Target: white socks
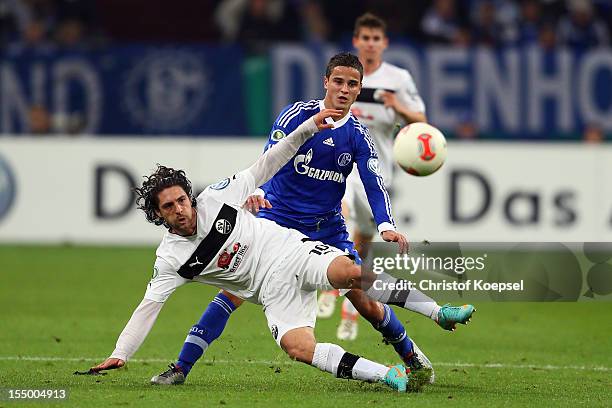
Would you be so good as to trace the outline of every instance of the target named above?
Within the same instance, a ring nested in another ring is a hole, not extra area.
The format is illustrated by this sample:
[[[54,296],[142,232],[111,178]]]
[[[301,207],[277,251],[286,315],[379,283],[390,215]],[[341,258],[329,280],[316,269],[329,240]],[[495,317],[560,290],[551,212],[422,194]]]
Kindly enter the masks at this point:
[[[437,317],[440,307],[434,300],[422,292],[416,289],[410,291],[407,298],[405,303],[404,308],[421,314],[430,318],[437,321]]]
[[[374,382],[384,378],[389,368],[383,365],[346,352],[343,348],[337,345],[329,343],[316,343],[312,365],[323,371],[331,373],[337,377],[361,380],[370,382]]]
[[[382,303],[390,305],[394,305],[422,314],[436,321],[440,306],[431,298],[417,289],[408,290],[407,285],[401,285],[406,281],[394,277],[384,272],[376,275],[377,282],[365,292],[369,297]],[[397,289],[398,285],[401,288]]]

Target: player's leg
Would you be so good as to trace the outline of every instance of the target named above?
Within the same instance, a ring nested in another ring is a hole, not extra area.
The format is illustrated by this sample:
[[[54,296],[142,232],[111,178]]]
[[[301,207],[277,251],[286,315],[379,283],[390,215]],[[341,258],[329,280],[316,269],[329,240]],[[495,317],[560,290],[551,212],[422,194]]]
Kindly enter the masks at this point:
[[[358,323],[359,313],[349,299],[345,297],[342,303],[341,316],[341,320],[339,325],[337,328],[337,338],[341,340],[345,340],[352,341],[356,339],[358,334]]]
[[[355,251],[356,249],[362,259],[364,259],[368,256],[372,243],[373,235],[369,233],[363,233],[357,226],[353,231],[351,237],[354,243]]]
[[[331,374],[338,378],[359,380],[369,382],[381,382],[401,392],[406,392],[408,377],[403,366],[397,366],[390,368],[384,365],[345,351],[342,347],[331,343],[317,343],[312,327],[301,327],[288,330],[280,340],[280,347],[293,359],[311,365]]]
[[[406,365],[414,374],[418,373],[419,380],[425,381],[433,383],[435,377],[433,368],[431,363],[424,353],[418,348],[414,342],[408,335],[404,327],[394,312],[388,305],[384,305],[370,298],[362,290],[354,289],[345,294],[346,298],[350,300],[364,318],[369,321],[373,328],[380,332],[385,342],[392,345],[399,356]]]
[[[336,300],[339,295],[339,291],[336,289],[330,291],[325,290],[321,292],[318,298],[317,307],[317,318],[328,318],[333,315],[335,308]],[[344,301],[343,305],[342,314],[346,313],[349,318],[347,321],[349,324],[345,334],[340,335],[340,326],[338,330],[338,337],[345,340],[353,336],[353,330],[356,338],[357,316],[356,311],[351,314],[354,308],[348,305],[349,302]],[[351,204],[348,203],[351,201],[352,194],[348,185],[345,195],[345,199],[342,200],[342,216],[346,219],[350,218]],[[325,242],[328,241],[322,237],[315,237],[315,239]],[[333,242],[328,242],[333,245]]]
[[[466,305],[459,307],[454,307],[446,305],[441,308],[435,301],[420,291],[414,290],[397,290],[391,289],[399,286],[397,282],[401,280],[383,272],[378,274],[368,271],[362,271],[360,267],[346,257],[337,257],[328,265],[327,276],[329,282],[334,288],[345,289],[354,289],[367,288],[366,295],[370,298],[384,304],[393,305],[419,312],[431,318],[444,328],[448,330],[454,330],[456,323],[468,324],[475,309],[472,305]],[[359,307],[355,305],[360,312]]]
[[[385,342],[392,345],[405,364],[415,373],[419,372],[419,377],[433,383],[435,378],[434,370],[430,361],[407,334],[406,330],[393,311],[388,305],[384,305],[370,298],[361,290],[353,289],[345,295],[355,307],[372,325],[375,329],[381,333]],[[369,254],[374,236],[378,232],[368,202],[364,196],[361,200],[355,200],[355,209],[353,213],[354,227],[352,236],[354,247],[358,252],[361,258],[365,259]]]
[[[417,289],[413,289],[407,294],[406,300],[403,304],[398,306],[421,314],[432,319],[442,327],[448,330],[454,330],[455,323],[465,323],[470,317],[474,309],[469,306],[463,307],[453,307],[449,305],[439,306],[434,300]],[[353,184],[353,190],[350,211],[350,217],[354,224],[354,228],[352,236],[355,250],[357,250],[362,260],[366,258],[371,250],[373,237],[378,233],[377,227],[373,217],[372,212],[362,185],[359,183]]]
[[[432,319],[440,326],[446,330],[454,331],[457,323],[466,324],[470,321],[473,313],[475,309],[472,305],[454,306],[447,304],[443,306],[439,306],[432,298],[417,289],[396,289],[405,280],[396,278],[384,272],[377,274],[364,270],[360,287],[365,289],[366,296],[385,304],[398,306],[421,314]]]
[[[343,202],[343,216],[350,219],[353,224],[352,242],[347,240],[339,244],[333,243],[337,247],[348,250],[350,252],[355,252],[359,255],[358,260],[363,259],[367,254],[374,234],[377,230],[368,205],[364,206],[356,194],[358,190],[349,195],[349,188],[347,183],[347,193]],[[345,297],[342,306],[341,319],[337,329],[337,337],[342,340],[356,340],[358,333],[358,322],[359,312],[349,298]],[[345,198],[349,196],[350,200]]]
[[[401,391],[405,391],[408,380],[404,366],[397,366],[391,370],[385,366],[344,351],[341,347],[327,343],[317,344],[313,331],[316,320],[317,297],[316,289],[331,289],[327,276],[328,266],[338,257],[348,259],[340,250],[320,243],[321,242],[304,242],[287,262],[283,271],[273,272],[264,291],[260,295],[268,325],[275,341],[291,358],[314,366],[341,378],[351,378],[366,381],[380,381]],[[287,273],[286,268],[293,272]],[[415,388],[418,384],[410,385]]]
[[[332,316],[335,310],[336,299],[339,295],[338,290],[333,290],[325,291],[321,291],[318,300],[317,317],[322,318],[328,318]]]
[[[311,288],[324,288],[330,284],[336,288],[341,289],[361,284],[361,269],[349,256],[342,256],[342,252],[332,247],[327,251],[323,251],[325,247],[316,242],[306,242],[303,249],[305,261],[301,263],[303,271],[300,271],[298,282],[304,287]],[[403,327],[393,312],[390,308],[368,298],[363,291],[354,289],[352,296],[355,301],[355,305],[359,305],[363,314],[382,335],[393,344],[400,356],[413,367],[420,371],[413,382],[416,387],[433,380],[433,371],[428,359],[424,356],[417,356],[416,352],[418,349],[407,336]],[[317,251],[309,250],[311,247]]]
[[[211,302],[206,309],[197,323],[189,331],[182,348],[177,361],[175,364],[171,364],[169,369],[159,375],[155,376],[151,379],[151,384],[166,385],[180,384],[184,382],[186,377],[194,365],[207,349],[213,341],[221,335],[232,312],[244,302],[242,300],[225,291],[220,291]]]
[[[406,391],[408,378],[404,366],[398,366],[391,370],[383,365],[346,352],[341,347],[334,344],[316,342],[313,331],[316,319],[317,294],[315,288],[325,281],[325,269],[321,268],[334,257],[330,254],[315,255],[304,252],[294,257],[293,268],[296,275],[279,272],[271,277],[261,297],[264,311],[271,332],[278,345],[293,359],[312,365],[339,378],[349,378],[371,382],[380,381],[400,391]],[[334,249],[335,254],[341,253]],[[305,286],[310,289],[304,291]]]

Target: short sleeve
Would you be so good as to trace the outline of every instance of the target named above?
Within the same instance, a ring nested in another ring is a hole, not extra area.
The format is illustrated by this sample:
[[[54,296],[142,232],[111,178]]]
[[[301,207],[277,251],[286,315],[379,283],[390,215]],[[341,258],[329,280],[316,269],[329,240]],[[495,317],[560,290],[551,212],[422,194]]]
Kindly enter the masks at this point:
[[[406,107],[412,111],[421,113],[425,113],[425,105],[423,100],[419,93],[415,83],[412,77],[408,71],[402,69],[402,82],[401,89],[399,93],[400,101],[407,106]]]

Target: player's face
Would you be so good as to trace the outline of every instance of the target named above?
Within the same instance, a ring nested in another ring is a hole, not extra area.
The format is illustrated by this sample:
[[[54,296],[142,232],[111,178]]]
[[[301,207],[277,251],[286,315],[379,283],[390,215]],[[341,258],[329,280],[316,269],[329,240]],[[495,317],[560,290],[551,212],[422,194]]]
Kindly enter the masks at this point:
[[[358,70],[352,67],[340,66],[336,66],[332,71],[329,77],[324,79],[324,86],[326,90],[325,103],[325,107],[341,110],[346,114],[349,111],[350,107],[355,101],[361,90],[361,76]]]
[[[159,205],[157,212],[158,216],[162,217],[171,228],[171,232],[184,236],[194,235],[196,228],[196,215],[195,210],[192,206],[191,200],[181,186],[173,186],[165,189],[158,193]]]
[[[353,45],[357,51],[359,59],[364,63],[368,64],[381,62],[384,50],[388,47],[388,39],[382,29],[374,28],[362,27],[359,31],[358,35],[353,37]]]

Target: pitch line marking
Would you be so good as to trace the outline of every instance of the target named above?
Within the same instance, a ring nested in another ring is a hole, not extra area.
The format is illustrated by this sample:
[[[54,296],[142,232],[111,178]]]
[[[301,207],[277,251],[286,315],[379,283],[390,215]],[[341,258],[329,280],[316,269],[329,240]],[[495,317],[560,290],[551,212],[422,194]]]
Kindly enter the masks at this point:
[[[507,369],[566,370],[603,371],[605,372],[612,371],[612,367],[598,366],[592,367],[586,366],[566,365],[568,366],[548,365],[518,364],[492,363],[485,363],[481,364],[477,363],[451,362],[438,362],[433,366],[472,368]],[[89,357],[71,357],[31,356],[0,356],[0,361],[52,361],[73,362],[104,361],[106,357],[95,358]],[[255,360],[234,360],[217,359],[213,360],[203,360],[199,364],[241,364],[266,365],[289,365],[295,363],[291,361]],[[167,363],[171,359],[151,358],[146,359],[131,359],[130,361],[137,363]]]

